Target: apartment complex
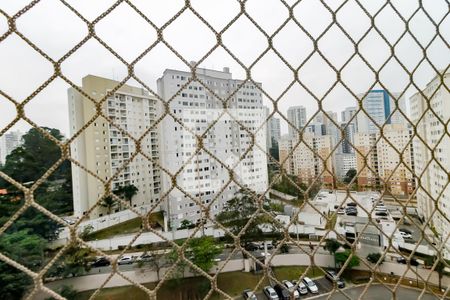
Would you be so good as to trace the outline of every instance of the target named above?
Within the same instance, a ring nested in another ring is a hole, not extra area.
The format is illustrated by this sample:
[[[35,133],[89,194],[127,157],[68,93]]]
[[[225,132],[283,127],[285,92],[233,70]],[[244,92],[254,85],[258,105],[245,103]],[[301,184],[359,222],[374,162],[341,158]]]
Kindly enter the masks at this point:
[[[74,214],[81,217],[93,206],[104,193],[104,185],[99,179],[107,181],[114,177],[111,183],[111,189],[115,190],[120,186],[134,185],[139,190],[130,203],[133,207],[159,202],[160,188],[160,171],[151,160],[159,160],[159,148],[158,133],[156,128],[150,128],[155,121],[157,114],[157,100],[144,89],[127,85],[123,85],[102,103],[102,113],[111,120],[111,124],[106,118],[99,116],[86,128],[79,135],[71,144],[71,156],[93,174],[90,174],[76,165],[72,163],[72,172],[74,207]],[[69,88],[68,93],[70,134],[74,135],[88,123],[96,113],[96,108],[93,102],[81,94],[74,88]],[[81,89],[96,101],[100,101],[119,84],[115,81],[95,76],[89,75],[82,79]],[[140,149],[144,155],[139,154],[129,163],[131,157],[139,148],[124,131],[137,139],[146,134],[140,141]],[[98,206],[88,215],[92,218],[101,216],[107,213],[106,207]],[[116,205],[115,212],[120,209],[122,205]]]
[[[358,178],[358,184],[364,188],[368,188],[385,187],[392,195],[408,195],[414,192],[414,173],[412,138],[412,131],[404,125],[396,124],[385,125],[381,135],[381,132],[376,133],[360,132],[355,135],[355,145],[358,151],[356,155],[356,168],[359,173]]]
[[[294,107],[289,107],[287,111],[287,118],[291,125],[288,125],[288,132],[290,137],[294,137],[298,135],[298,131],[303,128],[306,124],[307,123],[306,114],[306,108],[302,106],[292,106]]]
[[[166,210],[169,216],[172,228],[179,227],[182,220],[188,220],[194,223],[204,221],[207,217],[212,218],[221,211],[224,205],[242,187],[247,187],[259,193],[265,192],[268,186],[267,156],[264,152],[266,147],[266,130],[262,125],[266,118],[266,111],[262,104],[262,95],[258,86],[233,79],[228,67],[221,71],[200,68],[196,70],[197,80],[192,80],[192,73],[176,70],[165,70],[162,77],[157,81],[159,95],[166,101],[171,100],[169,105],[172,116],[164,118],[162,122],[162,139],[161,156],[162,164],[176,179],[176,187],[171,176],[163,174],[163,192],[169,192]],[[224,106],[223,101],[227,101],[227,109],[223,110]],[[207,205],[203,210],[200,204]],[[252,136],[254,136],[255,145],[253,145]]]
[[[424,90],[414,95],[410,98],[411,119],[417,130],[417,136],[414,137],[414,161],[417,185],[417,207],[420,216],[426,219],[432,218],[433,225],[440,237],[442,241],[446,242],[446,246],[443,250],[445,258],[450,259],[450,240],[446,238],[450,235],[450,223],[447,221],[450,216],[450,186],[448,185],[450,165],[450,137],[445,133],[449,131],[448,122],[450,118],[450,95],[447,87],[450,86],[450,73],[446,73],[441,76],[437,76],[429,82]],[[439,212],[432,214],[437,207],[441,211]]]
[[[3,134],[5,135],[0,136],[0,165],[4,165],[6,161],[6,157],[15,149],[21,145],[21,139],[23,134],[19,131],[13,131]]]
[[[331,186],[334,182],[334,171],[335,173],[334,156],[332,153],[333,145],[333,139],[330,135],[317,136],[309,132],[305,132],[301,137],[301,139],[284,136],[280,139],[279,148],[280,162],[283,162],[282,167],[286,173],[297,177],[299,181],[307,185],[314,181],[318,177],[320,182],[322,182]]]

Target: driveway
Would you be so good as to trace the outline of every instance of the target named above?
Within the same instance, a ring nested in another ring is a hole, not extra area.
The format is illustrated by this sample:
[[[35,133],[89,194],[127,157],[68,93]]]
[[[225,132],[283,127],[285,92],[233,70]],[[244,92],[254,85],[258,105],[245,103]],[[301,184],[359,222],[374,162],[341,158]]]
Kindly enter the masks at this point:
[[[431,300],[441,299],[431,294],[425,294],[420,298],[421,291],[413,289],[408,288],[400,287],[396,290],[396,298],[393,297],[393,293],[385,287],[381,285],[374,285],[370,287],[365,295],[361,295],[365,287],[363,286],[346,289],[344,290],[347,296],[351,299],[378,300],[396,299],[401,300],[406,299],[410,300],[414,299]],[[340,293],[336,291],[329,299],[327,295],[315,297],[313,298],[323,300],[327,299],[344,300],[348,300],[348,298]]]

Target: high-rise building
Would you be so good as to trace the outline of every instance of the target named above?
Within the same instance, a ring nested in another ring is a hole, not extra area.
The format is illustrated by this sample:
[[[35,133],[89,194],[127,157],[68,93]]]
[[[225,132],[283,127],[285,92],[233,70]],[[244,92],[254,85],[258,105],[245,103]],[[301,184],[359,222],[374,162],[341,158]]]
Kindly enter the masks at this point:
[[[157,100],[144,89],[127,85],[123,85],[102,103],[102,112],[110,121],[101,116],[96,118],[88,127],[83,130],[71,144],[71,156],[87,169],[85,170],[72,163],[72,172],[74,207],[74,213],[78,216],[84,215],[98,200],[104,193],[104,185],[99,179],[107,181],[116,175],[111,184],[111,190],[115,190],[121,186],[133,185],[139,189],[137,193],[130,202],[133,207],[155,203],[159,200],[160,188],[160,171],[151,160],[158,160],[159,154],[157,128],[151,128],[157,117],[156,106]],[[68,89],[70,134],[73,135],[83,128],[97,113],[95,104],[73,88]],[[96,101],[100,101],[110,91],[118,85],[116,81],[95,76],[89,75],[82,79],[81,89]],[[98,206],[88,215],[93,218],[106,214],[108,209]],[[137,139],[142,138],[137,146],[125,132]],[[138,154],[125,166],[128,161],[138,149],[146,155]],[[117,212],[122,206],[118,204],[113,210]]]
[[[356,163],[358,174],[358,183],[361,187],[370,189],[377,188],[385,188],[390,193],[394,195],[410,195],[414,190],[414,175],[413,152],[411,140],[411,130],[405,126],[400,124],[390,124],[385,126],[381,138],[381,133],[374,133],[360,132],[355,135],[355,146],[358,151],[356,154]]]
[[[334,182],[334,175],[335,171],[334,156],[332,153],[332,137],[328,135],[317,136],[309,132],[304,132],[300,140],[296,137],[283,136],[280,141],[279,148],[280,158],[280,162],[284,162],[281,167],[286,171],[287,174],[296,176],[300,182],[309,185],[317,178],[320,182],[332,186]]]
[[[341,122],[344,123],[352,122],[356,122],[356,118],[354,118],[352,117],[356,114],[357,108],[355,107],[346,107],[345,110],[341,112]]]
[[[307,120],[306,115],[306,108],[302,106],[292,106],[294,107],[289,107],[287,111],[287,117],[288,121],[293,125],[288,125],[288,130],[289,136],[293,137],[298,135],[298,130],[302,129],[306,124]]]
[[[340,180],[344,179],[348,171],[352,169],[356,170],[357,169],[356,160],[356,154],[352,153],[336,153],[335,156],[336,171],[336,175]]]
[[[0,138],[0,165],[4,165],[6,161],[6,157],[15,149],[21,145],[22,132],[18,131],[12,131],[6,133],[2,136]]]
[[[275,146],[275,143],[278,143],[279,139],[280,141],[281,136],[280,119],[278,118],[272,117],[268,120],[269,136],[270,140],[270,144],[271,148]]]
[[[341,123],[341,127],[340,138],[341,147],[338,148],[339,152],[347,154],[352,154],[355,152],[354,149],[354,137],[357,131],[356,128],[356,123],[354,122],[351,122],[347,123]]]
[[[367,95],[361,94],[357,96],[362,99],[362,105],[364,110],[357,113],[357,131],[362,132],[377,133],[383,124],[405,124],[405,120],[403,116],[400,112],[401,111],[406,115],[406,110],[404,98],[397,93],[394,93],[392,98],[386,90],[371,90]]]
[[[450,224],[447,219],[450,215],[450,187],[448,184],[450,165],[450,138],[446,132],[448,132],[448,121],[450,118],[450,95],[447,87],[450,86],[450,72],[441,76],[437,76],[427,84],[426,88],[422,91],[417,93],[410,98],[411,119],[416,128],[417,134],[414,138],[414,163],[416,176],[417,192],[417,206],[419,215],[426,220],[432,219],[432,224],[439,235],[442,241],[446,243],[443,253],[446,259],[450,259],[450,239],[447,238],[450,234]],[[441,213],[433,213],[437,207]]]
[[[235,196],[236,192],[244,186],[258,193],[265,192],[268,186],[267,156],[264,152],[266,147],[266,128],[258,130],[265,120],[266,112],[262,104],[262,97],[260,86],[234,79],[228,68],[221,71],[198,68],[196,74],[199,81],[192,79],[192,73],[176,70],[165,70],[162,77],[158,80],[158,93],[166,101],[170,100],[169,106],[172,116],[162,119],[162,141],[161,158],[163,167],[176,177],[177,187],[173,186],[173,177],[167,174],[163,174],[163,185],[164,193],[169,192],[166,211],[173,227],[179,227],[182,220],[188,220],[194,223],[206,221],[207,217],[212,218],[221,211],[226,202]],[[227,110],[223,109],[223,100],[227,100]],[[255,138],[255,146],[252,141],[252,134]],[[201,207],[200,202],[208,208]]]
[[[398,124],[391,124],[384,126],[382,138],[380,133],[377,133],[377,147],[378,169],[379,176],[381,181],[381,185],[385,186],[392,195],[409,195],[414,192],[415,188],[414,175],[412,138],[412,131],[404,125]]]

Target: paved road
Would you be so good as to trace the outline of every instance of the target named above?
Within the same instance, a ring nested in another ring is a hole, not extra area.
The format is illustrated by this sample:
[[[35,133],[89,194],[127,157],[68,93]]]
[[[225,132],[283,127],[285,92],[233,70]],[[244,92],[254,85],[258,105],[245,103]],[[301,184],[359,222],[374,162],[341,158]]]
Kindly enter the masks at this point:
[[[440,299],[433,295],[429,294],[425,294],[420,298],[421,291],[416,290],[402,287],[399,287],[396,292],[396,298],[394,298],[392,292],[385,287],[381,285],[375,285],[370,287],[365,295],[362,295],[362,291],[364,290],[364,286],[346,289],[344,290],[347,296],[351,299],[378,300],[396,299],[401,300],[410,300],[414,299],[431,300]],[[315,298],[313,299],[319,299],[348,300],[347,297],[340,293],[334,293],[330,299],[328,295]]]

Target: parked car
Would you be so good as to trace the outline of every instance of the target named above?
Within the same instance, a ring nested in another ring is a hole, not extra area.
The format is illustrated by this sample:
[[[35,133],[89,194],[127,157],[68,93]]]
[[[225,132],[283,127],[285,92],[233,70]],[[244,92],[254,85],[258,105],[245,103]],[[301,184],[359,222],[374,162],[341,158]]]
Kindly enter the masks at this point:
[[[314,281],[309,278],[310,277],[305,277],[304,276],[303,281],[309,291],[314,294],[318,293],[318,288]]]
[[[413,231],[406,228],[400,228],[399,231],[402,232],[409,234],[412,234],[413,232]]]
[[[137,260],[140,261],[147,262],[145,261],[150,261],[152,259],[152,255],[148,254],[144,252]]]
[[[399,231],[401,236],[406,239],[412,239],[412,235],[408,233],[401,231]]]
[[[133,258],[130,256],[123,256],[119,259],[118,264],[119,265],[132,264],[133,262]]]
[[[380,211],[376,211],[375,214],[375,216],[388,216],[387,210],[386,212]]]
[[[292,299],[290,295],[290,293],[285,286],[276,284],[274,287],[273,287],[277,294],[280,300],[290,300]]]
[[[249,289],[245,289],[243,292],[243,298],[246,299],[253,300],[257,300],[257,298],[255,294]]]
[[[279,298],[277,292],[270,286],[266,286],[265,288],[264,286],[263,292],[267,299],[270,300],[279,300]]]
[[[255,251],[259,249],[259,246],[257,244],[253,243],[249,243],[245,246],[245,250],[250,251]]]
[[[358,205],[354,202],[349,202],[348,204],[347,202],[347,207],[355,207]]]
[[[358,212],[356,208],[347,208],[346,211],[345,211],[348,216],[357,216]]]
[[[341,214],[339,215],[345,214],[345,210],[342,208],[341,208],[337,210],[337,214]]]
[[[300,295],[298,291],[295,287],[295,285],[291,282],[287,280],[283,280],[282,282],[284,285],[288,290],[291,295],[293,295],[294,299],[300,299]]]
[[[274,247],[271,241],[266,241],[265,243],[267,244],[267,248],[268,250],[272,250]],[[260,251],[261,250],[264,250],[264,242],[262,242],[259,246]]]
[[[97,267],[108,266],[110,265],[110,261],[105,257],[101,257],[97,259],[91,264],[91,267]]]
[[[298,288],[297,290],[299,291],[300,295],[304,295],[308,293],[308,290],[306,286],[303,282],[301,282],[298,284]],[[291,282],[295,285],[297,285],[297,281],[293,281]]]
[[[409,261],[405,258],[403,257],[397,257],[397,262],[401,264],[407,264],[408,262]],[[416,259],[412,258],[410,261],[410,265],[413,266],[418,266],[419,264],[419,263]]]
[[[337,287],[340,288],[344,288],[345,286],[345,282],[337,276],[336,272],[332,270],[326,270],[325,274],[325,278],[333,283],[335,282]]]

